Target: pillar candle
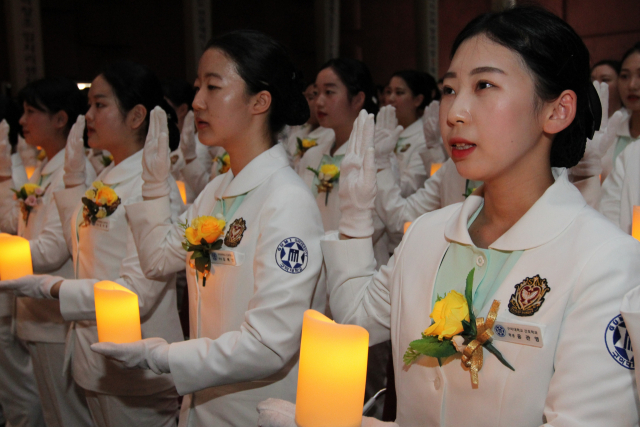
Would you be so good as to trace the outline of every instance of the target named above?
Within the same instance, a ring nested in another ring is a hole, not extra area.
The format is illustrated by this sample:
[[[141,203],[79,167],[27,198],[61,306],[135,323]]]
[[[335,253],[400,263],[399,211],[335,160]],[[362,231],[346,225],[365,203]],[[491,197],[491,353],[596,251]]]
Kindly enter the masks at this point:
[[[16,279],[33,274],[31,253],[30,250],[30,245],[28,240],[18,236],[14,236],[2,233],[0,236],[0,277],[4,280],[9,280]]]
[[[187,199],[185,183],[182,181],[176,181],[180,194],[184,204],[188,203],[187,202]]]
[[[96,317],[99,342],[128,343],[141,340],[140,314],[139,313],[138,296],[130,290],[114,282],[108,281],[102,281],[94,284],[94,293]]]
[[[638,240],[640,240],[640,206],[633,206],[632,230],[632,236]]]
[[[309,309],[304,313],[300,356],[295,421],[299,427],[361,427],[365,388],[369,335],[364,328],[354,325],[343,325],[337,324],[319,312]]]
[[[442,165],[442,163],[432,163],[431,165],[431,169],[430,176],[432,176],[439,170]]]
[[[411,226],[412,222],[405,222],[404,225],[404,233],[406,234],[407,231],[410,226]]]

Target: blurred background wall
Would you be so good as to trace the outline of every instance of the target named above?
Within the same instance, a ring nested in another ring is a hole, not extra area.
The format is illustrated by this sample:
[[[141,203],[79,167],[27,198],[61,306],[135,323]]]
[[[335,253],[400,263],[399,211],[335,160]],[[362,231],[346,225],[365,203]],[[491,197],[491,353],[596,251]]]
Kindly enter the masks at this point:
[[[481,13],[501,8],[514,1],[487,0],[76,0],[0,0],[0,83],[3,91],[15,93],[26,81],[39,74],[67,76],[80,82],[89,82],[107,62],[124,58],[136,60],[153,68],[160,78],[179,77],[192,81],[195,75],[197,56],[208,38],[234,29],[253,28],[269,33],[285,45],[308,80],[313,80],[318,66],[331,56],[339,55],[357,58],[367,63],[377,84],[386,84],[390,74],[399,69],[418,68],[441,76],[448,68],[450,47],[456,35],[469,20]],[[539,0],[538,3],[564,19],[582,36],[591,53],[593,62],[606,58],[619,59],[623,52],[640,38],[640,0]],[[22,71],[16,69],[16,64],[33,59],[39,67],[22,64]],[[36,25],[35,35],[24,29],[26,24]],[[42,47],[38,49],[38,36]]]

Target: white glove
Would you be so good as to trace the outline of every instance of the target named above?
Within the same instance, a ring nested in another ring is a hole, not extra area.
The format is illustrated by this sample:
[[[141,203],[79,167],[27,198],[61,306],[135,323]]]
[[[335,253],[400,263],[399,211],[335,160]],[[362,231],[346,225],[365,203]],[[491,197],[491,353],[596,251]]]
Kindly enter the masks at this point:
[[[404,129],[403,127],[398,125],[398,123],[395,112],[395,107],[389,105],[382,107],[378,113],[375,128],[374,146],[375,148],[375,163],[379,169],[386,169],[391,167],[390,156],[392,156],[400,135]]]
[[[66,188],[74,187],[86,183],[86,173],[85,156],[83,135],[85,126],[85,116],[79,115],[75,123],[72,127],[68,136],[65,152],[65,159],[63,180]]]
[[[157,374],[170,373],[169,356],[169,349],[170,345],[163,338],[148,338],[136,342],[123,344],[118,344],[106,342],[100,343],[95,343],[91,345],[91,350],[112,359],[119,361],[126,367],[132,369],[150,369]]]
[[[297,427],[295,420],[295,404],[284,400],[271,398],[258,403],[257,410],[259,414],[258,423],[258,427]],[[391,422],[385,422],[369,417],[363,417],[361,427],[399,427],[398,424]],[[327,408],[329,411],[331,408]]]
[[[602,159],[605,155],[610,147],[614,144],[617,139],[617,133],[618,129],[628,113],[620,111],[616,111],[613,115],[607,122],[607,127],[595,132],[593,139],[588,139],[586,144],[585,153],[583,157],[578,164],[571,169],[571,175],[578,177],[587,177],[600,175],[602,172]]]
[[[197,156],[196,151],[195,126],[194,121],[194,115],[193,111],[189,111],[185,117],[181,134],[180,148],[181,148],[185,161],[190,161],[196,159]]]
[[[432,148],[442,144],[439,120],[439,110],[440,104],[437,100],[430,103],[428,107],[424,109],[423,118],[423,130],[427,147]]]
[[[12,177],[11,146],[8,138],[9,130],[9,126],[7,122],[3,119],[0,123],[0,177]]]
[[[608,123],[609,94],[608,84],[603,82],[601,83],[596,80],[592,82],[598,94],[600,100],[602,112],[601,122],[599,130],[603,131],[607,127]]]
[[[371,237],[374,230],[372,212],[374,205],[377,190],[376,177],[375,151],[373,146],[374,132],[374,124],[373,115],[362,110],[354,123],[352,132],[349,139],[346,153],[341,163],[339,183],[339,199],[341,215],[339,223],[339,231],[343,234],[350,237]]]
[[[65,280],[64,278],[56,276],[46,275],[29,275],[18,279],[0,281],[0,291],[13,291],[16,296],[21,297],[29,297],[39,299],[55,299],[51,296],[50,289],[57,283]]]
[[[166,112],[161,108],[157,106],[151,111],[148,132],[143,152],[143,171],[142,176],[143,180],[142,191],[143,198],[158,198],[170,195],[169,177],[171,164],[169,156],[169,135]]]

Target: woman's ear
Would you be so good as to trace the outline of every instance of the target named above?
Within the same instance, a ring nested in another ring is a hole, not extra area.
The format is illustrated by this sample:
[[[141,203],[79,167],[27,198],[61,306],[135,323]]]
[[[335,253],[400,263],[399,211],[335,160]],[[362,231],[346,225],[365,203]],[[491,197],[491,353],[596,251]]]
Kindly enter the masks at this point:
[[[567,128],[573,121],[576,115],[577,103],[577,97],[574,91],[570,90],[564,90],[556,100],[548,104],[545,108],[545,121],[543,125],[544,132],[550,134],[556,134]]]
[[[353,96],[351,101],[351,105],[354,110],[355,111],[359,112],[360,111],[364,108],[365,100],[365,94],[363,91],[359,91],[357,95]]]
[[[147,114],[147,109],[141,104],[137,104],[139,105],[134,106],[132,110],[127,114],[127,120],[128,124],[131,128],[135,130],[140,128],[144,124]]]
[[[269,109],[272,101],[272,97],[270,92],[264,90],[259,92],[251,97],[251,110],[252,114],[257,115],[266,113]]]
[[[420,106],[424,100],[424,96],[423,94],[419,94],[413,98],[413,104],[415,108],[421,107]]]
[[[53,120],[54,126],[58,129],[64,129],[66,126],[69,120],[68,114],[63,110],[59,111],[53,115]]]

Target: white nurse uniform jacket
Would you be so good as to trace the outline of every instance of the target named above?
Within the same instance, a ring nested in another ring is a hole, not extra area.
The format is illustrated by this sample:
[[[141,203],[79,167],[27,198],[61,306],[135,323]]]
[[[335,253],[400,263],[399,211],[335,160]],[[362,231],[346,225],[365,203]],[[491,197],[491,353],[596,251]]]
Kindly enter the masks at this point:
[[[183,223],[204,215],[211,216],[219,202],[229,208],[238,197],[245,195],[236,211],[227,211],[228,230],[222,250],[214,258],[211,272],[203,286],[201,275],[189,265],[190,254],[183,249],[184,231],[170,216],[167,197],[125,206],[139,252],[142,267],[147,277],[159,277],[184,268],[186,263],[189,296],[191,340],[171,345],[169,353],[170,367],[178,392],[184,396],[179,426],[256,426],[258,417],[256,404],[272,396],[294,402],[297,388],[297,368],[303,313],[310,308],[323,312],[326,304],[326,290],[319,278],[322,261],[320,245],[323,229],[317,206],[307,187],[290,167],[288,157],[280,143],[253,159],[235,178],[231,171],[213,179],[179,221]]]
[[[414,193],[423,186],[428,175],[421,157],[420,153],[427,150],[426,142],[423,129],[423,120],[420,118],[403,130],[399,137],[395,152],[398,162],[401,193],[403,197],[407,197]]]
[[[106,167],[97,178],[105,184],[111,187],[123,202],[112,215],[97,221],[95,225],[84,225],[81,200],[87,187],[81,186],[59,191],[54,195],[63,225],[68,247],[72,254],[76,280],[65,281],[60,289],[60,310],[66,320],[73,321],[66,345],[67,356],[71,361],[73,378],[82,388],[96,393],[127,396],[147,396],[165,391],[175,387],[170,375],[159,376],[150,371],[127,370],[120,364],[92,351],[90,345],[98,342],[93,287],[98,281],[105,280],[113,281],[133,291],[138,297],[140,311],[142,338],[161,337],[170,342],[181,341],[183,337],[178,316],[175,283],[175,275],[168,275],[152,280],[146,278],[141,269],[135,244],[122,204],[142,201],[142,149],[116,165],[113,163]],[[170,212],[175,219],[184,208],[176,183],[171,179]]]
[[[391,338],[398,404],[396,421],[401,427],[468,426],[482,427],[517,426],[637,426],[639,409],[633,369],[634,363],[626,330],[621,327],[620,303],[625,293],[640,284],[640,244],[619,230],[589,206],[562,170],[555,182],[518,222],[489,247],[499,251],[524,251],[493,296],[476,316],[486,318],[492,299],[501,301],[496,322],[506,322],[524,330],[532,326],[540,329],[543,346],[539,347],[497,340],[497,332],[492,343],[516,370],[509,370],[488,351],[484,351],[484,365],[479,373],[479,386],[473,389],[468,369],[463,368],[459,354],[445,359],[441,368],[435,358],[423,357],[407,368],[402,357],[408,347],[431,323],[429,316],[433,302],[433,290],[439,266],[451,242],[473,246],[467,227],[469,219],[484,201],[480,196],[471,196],[464,202],[426,214],[413,223],[387,266],[376,272],[369,241],[359,239],[322,241],[322,249],[328,268],[332,311],[337,321],[362,325],[369,330],[371,344]],[[516,286],[535,276],[545,280],[549,288],[537,310],[527,317],[515,314],[509,307],[510,299],[518,293]]]
[[[620,155],[616,159],[615,166],[603,184],[599,210],[616,225],[626,233],[631,234],[632,229],[633,207],[640,205],[640,143],[632,143],[624,149]]]

